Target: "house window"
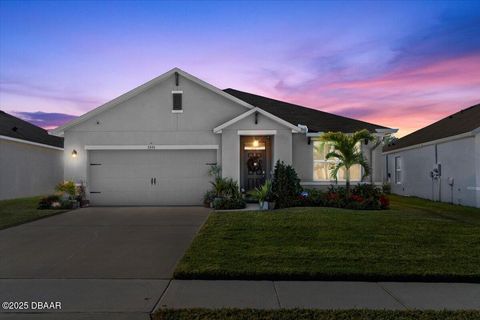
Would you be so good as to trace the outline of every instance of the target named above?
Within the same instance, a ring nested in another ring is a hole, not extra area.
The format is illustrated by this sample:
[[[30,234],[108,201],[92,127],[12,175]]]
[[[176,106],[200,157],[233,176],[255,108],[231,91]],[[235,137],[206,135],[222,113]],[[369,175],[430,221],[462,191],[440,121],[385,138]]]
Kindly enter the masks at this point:
[[[331,172],[339,160],[335,158],[326,159],[326,155],[331,151],[334,151],[334,147],[327,142],[319,141],[313,141],[313,181],[332,181]],[[350,168],[350,181],[361,181],[361,165],[355,165]],[[337,181],[345,181],[345,174],[346,172],[345,168],[341,168],[337,174]],[[360,151],[360,143],[356,146]]]
[[[397,184],[401,184],[402,182],[402,172],[401,157],[395,157],[395,183]]]
[[[173,103],[173,107],[172,112],[183,112],[182,102],[182,98],[183,92],[181,91],[172,91]]]

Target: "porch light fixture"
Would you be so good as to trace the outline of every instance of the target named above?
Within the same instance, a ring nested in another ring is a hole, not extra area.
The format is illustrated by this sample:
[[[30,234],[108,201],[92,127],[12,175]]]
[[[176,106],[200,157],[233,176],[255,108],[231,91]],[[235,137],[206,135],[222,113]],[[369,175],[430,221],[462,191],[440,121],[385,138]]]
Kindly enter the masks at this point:
[[[259,141],[255,139],[254,139],[253,143],[253,147],[258,147],[259,145]]]
[[[77,151],[74,149],[71,154],[73,158],[76,158],[77,156]]]

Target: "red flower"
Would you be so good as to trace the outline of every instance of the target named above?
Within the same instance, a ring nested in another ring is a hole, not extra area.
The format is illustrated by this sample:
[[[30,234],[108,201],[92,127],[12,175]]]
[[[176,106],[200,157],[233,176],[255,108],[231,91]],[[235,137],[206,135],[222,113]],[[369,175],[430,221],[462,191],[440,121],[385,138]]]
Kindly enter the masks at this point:
[[[352,200],[356,202],[359,202],[360,203],[364,201],[364,198],[362,196],[358,195],[353,195],[351,196],[351,200]]]
[[[380,203],[382,208],[388,208],[390,203],[388,197],[382,194],[380,197]]]
[[[339,197],[338,193],[328,193],[327,195],[327,199],[329,200],[333,200],[335,201],[339,199]]]

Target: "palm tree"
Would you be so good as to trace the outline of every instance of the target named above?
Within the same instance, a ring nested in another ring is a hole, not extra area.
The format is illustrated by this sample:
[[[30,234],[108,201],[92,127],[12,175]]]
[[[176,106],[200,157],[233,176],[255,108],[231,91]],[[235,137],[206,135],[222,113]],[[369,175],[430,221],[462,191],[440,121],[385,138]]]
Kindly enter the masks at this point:
[[[348,199],[350,192],[350,168],[355,165],[359,165],[364,169],[364,173],[362,179],[370,174],[370,168],[361,151],[355,146],[361,141],[372,141],[374,138],[369,131],[364,129],[365,130],[358,131],[352,134],[347,134],[340,132],[328,132],[321,136],[321,140],[329,143],[333,146],[334,150],[329,152],[326,156],[326,159],[335,158],[339,160],[331,172],[331,177],[337,181],[337,174],[340,169],[345,167],[346,193]]]

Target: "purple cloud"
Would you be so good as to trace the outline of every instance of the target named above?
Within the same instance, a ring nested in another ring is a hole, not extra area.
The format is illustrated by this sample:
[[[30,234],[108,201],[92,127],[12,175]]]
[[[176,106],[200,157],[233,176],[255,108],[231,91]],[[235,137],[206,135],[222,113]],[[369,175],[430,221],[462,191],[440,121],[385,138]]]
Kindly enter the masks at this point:
[[[64,124],[76,118],[77,116],[66,114],[60,113],[56,113],[34,112],[30,112],[12,111],[11,113],[16,116],[22,119],[45,129],[52,129],[59,126]]]

